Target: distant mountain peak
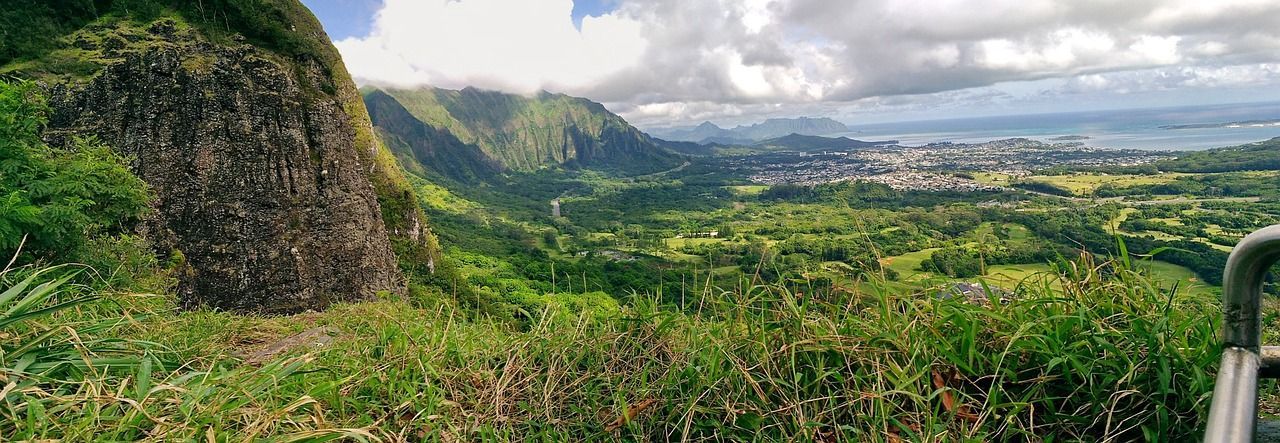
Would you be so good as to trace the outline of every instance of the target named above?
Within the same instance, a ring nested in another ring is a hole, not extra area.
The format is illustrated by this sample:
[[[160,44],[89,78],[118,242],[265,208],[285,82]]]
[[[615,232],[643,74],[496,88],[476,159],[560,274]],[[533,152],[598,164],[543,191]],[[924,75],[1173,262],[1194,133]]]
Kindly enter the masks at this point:
[[[821,128],[835,130],[832,132],[848,132],[847,126],[835,120],[824,117],[808,117],[803,116],[792,118],[768,118],[762,122],[749,125],[740,125],[734,129],[743,129],[767,127],[773,126],[804,127]],[[822,135],[820,134],[815,134],[797,133],[801,135]]]
[[[849,128],[842,123],[826,117],[798,117],[796,118],[769,118],[759,123],[737,126],[732,129],[725,129],[706,120],[695,127],[673,128],[652,131],[653,135],[670,141],[685,141],[701,143],[740,143],[747,144],[794,134],[809,136],[818,136],[850,132]]]
[[[883,141],[867,141],[857,140],[842,136],[833,138],[829,137],[807,135],[792,133],[791,134],[758,142],[754,146],[770,148],[776,148],[800,151],[810,151],[832,149],[860,149],[895,144],[897,140]]]

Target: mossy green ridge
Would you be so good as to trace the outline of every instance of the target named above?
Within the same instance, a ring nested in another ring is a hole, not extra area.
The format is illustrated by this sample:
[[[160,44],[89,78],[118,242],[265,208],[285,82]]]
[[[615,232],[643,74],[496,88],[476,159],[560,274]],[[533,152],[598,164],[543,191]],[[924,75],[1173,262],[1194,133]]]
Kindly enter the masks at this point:
[[[150,142],[122,129],[94,123],[84,115],[111,113],[99,106],[102,98],[115,99],[147,91],[151,86],[129,85],[128,75],[154,75],[143,65],[157,63],[176,79],[173,85],[215,85],[200,92],[172,90],[168,95],[193,107],[178,109],[155,107],[155,114],[190,111],[198,114],[228,109],[230,99],[238,106],[271,97],[254,78],[286,85],[291,92],[281,92],[284,106],[270,108],[286,113],[284,127],[292,126],[311,155],[284,160],[288,146],[273,154],[269,147],[258,160],[284,162],[287,170],[303,171],[303,180],[316,179],[323,194],[325,177],[337,165],[364,177],[368,184],[348,186],[350,179],[328,176],[344,190],[360,194],[359,186],[371,186],[376,223],[385,226],[369,232],[372,237],[387,236],[405,267],[432,273],[441,253],[411,189],[392,153],[375,137],[364,104],[339,55],[316,18],[297,0],[150,0],[66,1],[52,2],[20,1],[0,12],[0,24],[12,32],[0,32],[0,75],[38,80],[64,105],[53,121],[54,138],[89,133],[113,142],[111,135],[130,139],[129,152]],[[346,211],[352,208],[350,200],[331,196],[329,203],[314,202],[321,213],[329,210]],[[239,83],[245,94],[214,91],[223,85],[208,79],[245,78]],[[323,223],[323,216],[304,209],[293,213]],[[224,147],[213,141],[216,166]],[[293,232],[314,231],[305,226],[289,224]],[[36,39],[19,35],[33,29],[41,31]],[[256,132],[269,139],[281,137],[266,133],[265,125]],[[100,95],[85,99],[85,91],[95,91]],[[281,125],[278,114],[267,126]],[[130,106],[147,108],[150,104],[130,102]],[[116,121],[127,124],[131,117],[126,115]],[[287,207],[303,205],[295,198]],[[331,153],[336,149],[347,151],[344,155]],[[195,147],[210,140],[190,142]],[[205,118],[192,115],[191,123]],[[166,63],[176,57],[178,66]],[[246,121],[258,118],[247,114]]]
[[[600,104],[586,99],[545,92],[527,96],[470,88],[455,90],[425,87],[417,89],[386,89],[378,93],[366,91],[366,105],[372,108],[385,106],[402,108],[410,115],[437,132],[446,131],[464,145],[472,145],[490,161],[469,166],[466,172],[488,169],[494,164],[502,170],[525,172],[550,167],[581,167],[628,173],[649,173],[669,169],[682,163],[681,157],[657,145],[655,141]],[[402,138],[409,139],[411,134],[396,133]],[[374,115],[391,114],[372,109]],[[375,118],[375,125],[385,126]],[[428,166],[444,171],[445,167]],[[390,124],[401,128],[406,125]]]
[[[372,120],[376,122],[375,131],[379,139],[390,147],[405,169],[412,173],[425,177],[438,173],[452,179],[467,183],[474,183],[501,171],[501,164],[488,158],[477,146],[463,142],[447,130],[438,129],[415,118],[391,96],[380,90],[372,90],[365,93],[365,100]]]
[[[340,100],[356,132],[356,143],[363,161],[374,164],[368,175],[388,216],[383,219],[393,236],[419,238],[428,255],[439,256],[429,232],[411,232],[415,226],[425,226],[422,213],[411,195],[412,191],[390,151],[374,137],[365,106],[338,52],[332,45],[321,24],[307,8],[296,0],[204,0],[197,2],[174,0],[15,0],[15,5],[0,12],[0,29],[25,31],[21,32],[0,32],[0,74],[56,82],[85,82],[106,66],[122,61],[130,55],[173,45],[147,34],[146,27],[161,18],[171,19],[181,37],[209,41],[219,45],[236,46],[247,43],[270,54],[275,61],[294,71],[294,76],[310,93],[335,96]],[[194,70],[209,69],[214,61],[208,57],[192,56],[182,62]],[[317,82],[298,71],[304,65],[316,65],[328,75]]]
[[[1238,171],[1280,170],[1280,136],[1269,140],[1236,146],[1189,153],[1172,160],[1168,160],[1156,163],[1156,167],[1163,171],[1185,172],[1192,173],[1208,173]]]

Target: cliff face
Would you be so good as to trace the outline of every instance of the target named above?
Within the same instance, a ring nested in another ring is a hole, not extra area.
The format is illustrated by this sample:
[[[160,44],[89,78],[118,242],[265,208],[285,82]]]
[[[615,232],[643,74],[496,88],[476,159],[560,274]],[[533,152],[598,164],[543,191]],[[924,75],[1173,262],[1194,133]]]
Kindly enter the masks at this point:
[[[333,302],[371,297],[378,291],[402,292],[404,284],[391,243],[432,267],[438,252],[411,193],[386,151],[374,140],[367,115],[339,60],[320,57],[287,57],[240,41],[213,43],[194,30],[165,17],[141,30],[124,25],[91,27],[72,37],[78,51],[88,52],[101,69],[89,79],[56,83],[50,89],[51,116],[47,139],[57,145],[71,136],[94,135],[132,159],[132,168],[156,192],[155,211],[143,230],[162,253],[180,253],[184,261],[179,277],[179,296],[183,307],[205,306],[245,312],[286,313],[323,308]]]
[[[367,92],[365,99],[379,129],[409,141],[413,134],[402,134],[384,124],[380,116],[403,113],[398,110],[383,112],[380,108],[401,108],[414,118],[438,131],[450,133],[464,144],[480,151],[485,157],[504,170],[531,171],[548,166],[563,165],[592,167],[636,173],[654,172],[671,168],[680,163],[681,157],[656,145],[653,140],[598,103],[561,94],[542,93],[532,97],[468,88],[458,91],[432,88]]]

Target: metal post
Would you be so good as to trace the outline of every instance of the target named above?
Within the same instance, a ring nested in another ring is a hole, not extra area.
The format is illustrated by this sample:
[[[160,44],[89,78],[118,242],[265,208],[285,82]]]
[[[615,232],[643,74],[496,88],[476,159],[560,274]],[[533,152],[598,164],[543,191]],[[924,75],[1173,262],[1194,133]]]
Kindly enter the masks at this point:
[[[1276,225],[1258,231],[1244,238],[1234,249],[1227,262],[1223,279],[1224,351],[1216,382],[1204,442],[1241,443],[1253,441],[1257,422],[1257,394],[1258,378],[1262,375],[1273,375],[1280,367],[1280,349],[1261,346],[1261,305],[1262,287],[1269,269],[1280,260],[1280,225]]]

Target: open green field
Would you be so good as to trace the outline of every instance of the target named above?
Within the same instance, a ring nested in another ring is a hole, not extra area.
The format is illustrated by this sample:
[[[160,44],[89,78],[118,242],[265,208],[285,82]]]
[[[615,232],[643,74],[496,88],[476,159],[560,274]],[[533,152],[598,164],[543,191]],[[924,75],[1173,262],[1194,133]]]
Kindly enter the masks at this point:
[[[679,248],[689,246],[695,246],[720,243],[727,240],[724,238],[669,238],[663,240],[666,246],[672,248]]]
[[[932,253],[941,248],[931,248],[883,259],[882,263],[891,269],[898,272],[900,276],[899,280],[904,281],[917,281],[934,277],[933,274],[919,270],[921,263],[930,257]]]
[[[1166,285],[1166,289],[1176,283],[1184,293],[1191,293],[1207,295],[1215,295],[1220,293],[1220,288],[1203,283],[1193,271],[1185,267],[1157,260],[1143,260],[1135,263],[1135,267],[1150,273],[1154,280],[1161,282]]]
[[[920,264],[938,249],[933,248],[887,258],[883,261],[888,267],[899,273],[899,282],[911,284],[941,279],[960,281],[975,281],[979,278],[965,279],[953,279],[920,270]],[[987,268],[987,274],[981,278],[994,285],[1010,289],[1024,282],[1034,282],[1037,276],[1050,276],[1051,268],[1046,264],[1026,264],[1024,265],[992,265]]]
[[[1190,293],[1202,295],[1216,295],[1220,289],[1204,283],[1188,268],[1165,262],[1143,260],[1136,264],[1140,269],[1150,273],[1153,280],[1164,285],[1165,289],[1171,288],[1174,284],[1178,285],[1180,293]],[[1021,283],[1034,283],[1038,277],[1057,278],[1051,274],[1053,269],[1047,264],[1019,264],[1017,265],[992,265],[987,268],[987,274],[981,278],[994,285],[1010,289]],[[927,249],[898,256],[886,258],[884,262],[892,269],[900,274],[899,281],[905,283],[916,283],[941,278],[937,275],[919,270],[920,263],[938,249]],[[975,281],[979,278],[971,279],[953,279],[959,281]]]
[[[1203,283],[1192,270],[1185,267],[1157,260],[1140,260],[1136,267],[1151,274],[1153,280],[1169,288],[1176,284],[1181,292],[1212,296],[1218,288]],[[1051,275],[1053,269],[1047,264],[1018,264],[1014,265],[990,265],[983,279],[995,285],[1009,289],[1021,283],[1034,283],[1039,276],[1056,280],[1056,276]],[[947,277],[920,270],[921,264],[940,248],[929,248],[882,259],[882,264],[898,273],[900,283],[921,283]],[[984,223],[966,236],[972,240],[963,244],[967,247],[975,247],[979,241],[986,241],[993,238],[995,223]],[[1036,241],[1026,227],[1014,224],[1005,224],[1008,240],[1012,244]],[[1133,208],[1123,208],[1111,222],[1117,226],[1138,210]],[[1164,233],[1148,231],[1136,234],[1153,236],[1157,238],[1175,240],[1179,238]],[[1059,283],[1055,281],[1053,285],[1060,287]],[[977,279],[956,279],[971,281]]]
[[[766,185],[740,185],[738,186],[730,186],[726,187],[735,195],[740,196],[755,196],[760,194],[770,187]]]
[[[1016,178],[1006,174],[998,173],[982,172],[973,174],[975,180],[981,183],[1002,186],[1009,186],[1014,180],[1021,180],[1043,182],[1068,190],[1074,194],[1082,196],[1089,195],[1100,186],[1108,184],[1118,187],[1167,183],[1187,174],[1179,173],[1166,173],[1155,175],[1111,175],[1095,173],[1084,173],[1060,175],[1035,175]]]
[[[1005,288],[1013,288],[1020,284],[1029,284],[1036,283],[1041,278],[1048,278],[1053,284],[1057,284],[1052,268],[1046,264],[1019,264],[1017,265],[992,265],[987,268],[987,273],[983,278],[989,282]]]
[[[1045,182],[1068,190],[1077,195],[1088,195],[1102,185],[1108,184],[1119,187],[1168,183],[1185,174],[1173,173],[1166,173],[1157,175],[1116,175],[1094,174],[1075,174],[1048,176],[1033,176],[1027,177],[1028,180]]]

